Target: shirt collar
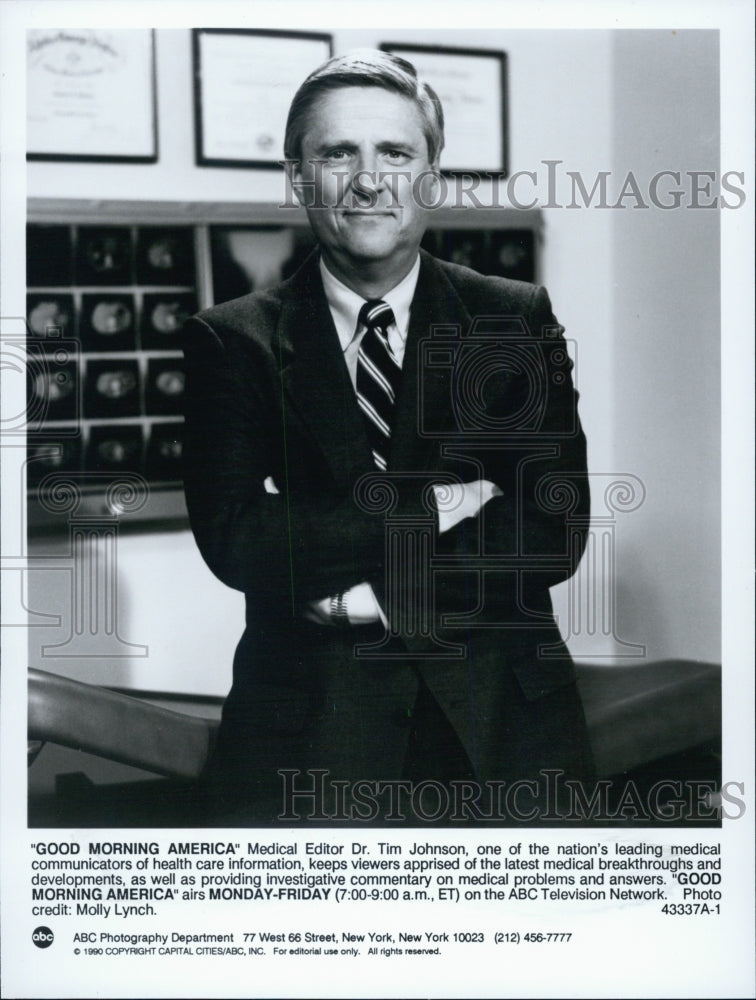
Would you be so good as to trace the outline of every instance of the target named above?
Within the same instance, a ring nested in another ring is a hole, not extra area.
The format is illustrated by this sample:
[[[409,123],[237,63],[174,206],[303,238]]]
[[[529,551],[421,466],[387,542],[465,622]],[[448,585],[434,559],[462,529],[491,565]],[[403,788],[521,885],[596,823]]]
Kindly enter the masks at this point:
[[[346,350],[355,335],[360,309],[366,300],[349,288],[330,272],[321,255],[319,265],[325,293],[336,327],[342,350]],[[420,268],[420,259],[419,254],[412,268],[402,280],[381,298],[391,306],[395,319],[396,325],[402,341],[406,340],[409,323],[410,308],[414,295]]]

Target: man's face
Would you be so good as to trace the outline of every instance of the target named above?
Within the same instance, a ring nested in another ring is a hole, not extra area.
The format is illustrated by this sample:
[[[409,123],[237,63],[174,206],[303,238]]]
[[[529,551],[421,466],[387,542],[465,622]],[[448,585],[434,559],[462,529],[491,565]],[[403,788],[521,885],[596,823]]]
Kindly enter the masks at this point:
[[[437,194],[435,164],[430,164],[420,111],[412,100],[378,87],[346,87],[324,93],[315,106],[302,138],[302,160],[292,173],[293,187],[304,206],[327,263],[336,275],[347,279],[357,273],[385,274],[400,280],[413,264],[427,221],[428,206]]]

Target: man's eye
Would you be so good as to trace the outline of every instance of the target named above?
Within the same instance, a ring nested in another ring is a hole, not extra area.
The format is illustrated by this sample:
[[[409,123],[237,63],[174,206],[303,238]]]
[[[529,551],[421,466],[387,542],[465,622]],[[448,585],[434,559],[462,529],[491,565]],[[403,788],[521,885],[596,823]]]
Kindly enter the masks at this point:
[[[329,151],[326,155],[326,159],[330,161],[340,161],[346,159],[348,155],[347,151],[343,149],[336,149]]]
[[[393,150],[387,150],[386,155],[388,159],[395,162],[400,161],[406,160],[408,158],[408,154],[405,151],[396,149],[397,150],[391,149]]]

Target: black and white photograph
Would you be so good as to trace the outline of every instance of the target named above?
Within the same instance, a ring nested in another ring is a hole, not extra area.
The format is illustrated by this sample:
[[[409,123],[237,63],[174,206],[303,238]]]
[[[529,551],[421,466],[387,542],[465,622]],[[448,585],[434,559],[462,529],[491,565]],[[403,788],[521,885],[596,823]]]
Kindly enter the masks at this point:
[[[650,9],[474,3],[467,19],[450,3],[335,14],[308,4],[120,5],[96,18],[87,4],[10,2],[3,12],[2,294],[2,908],[3,996],[203,997],[750,996],[753,992],[753,263],[752,14],[743,3]],[[628,966],[627,940],[654,959]],[[27,81],[25,104],[8,94],[14,78]]]

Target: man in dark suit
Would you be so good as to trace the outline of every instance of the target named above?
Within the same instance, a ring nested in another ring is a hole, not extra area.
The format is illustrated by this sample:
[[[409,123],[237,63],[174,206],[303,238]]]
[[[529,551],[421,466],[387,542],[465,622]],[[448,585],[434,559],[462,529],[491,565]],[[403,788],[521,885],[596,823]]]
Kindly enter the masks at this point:
[[[590,753],[571,660],[554,621],[548,588],[571,575],[580,557],[589,513],[584,444],[564,339],[543,289],[442,263],[418,249],[438,192],[438,165],[443,142],[443,113],[437,97],[406,61],[378,51],[333,58],[305,81],[292,103],[285,137],[289,176],[320,246],[293,277],[279,286],[208,309],[187,325],[186,493],[192,527],[203,557],[222,581],[246,594],[247,626],[239,645],[210,780],[223,813],[254,822],[284,820],[428,820],[428,810],[448,821],[464,817],[428,804],[464,787],[466,819],[502,806],[475,799],[476,788],[520,789],[506,808],[533,816],[544,806],[543,770],[583,780],[591,775]],[[427,798],[412,797],[419,782]]]

